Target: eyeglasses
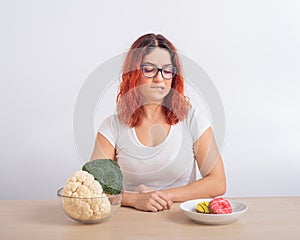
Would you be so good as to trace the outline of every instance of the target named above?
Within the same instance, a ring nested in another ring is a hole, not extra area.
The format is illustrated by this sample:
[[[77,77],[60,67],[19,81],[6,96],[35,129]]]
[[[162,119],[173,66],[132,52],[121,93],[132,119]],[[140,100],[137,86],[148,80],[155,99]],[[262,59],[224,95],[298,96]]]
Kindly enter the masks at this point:
[[[171,66],[166,66],[162,68],[158,68],[157,66],[147,63],[143,64],[141,64],[140,67],[142,71],[142,73],[145,77],[149,78],[153,78],[157,76],[158,72],[161,72],[162,77],[167,80],[169,80],[173,78],[175,76],[176,72],[176,67],[169,65]]]

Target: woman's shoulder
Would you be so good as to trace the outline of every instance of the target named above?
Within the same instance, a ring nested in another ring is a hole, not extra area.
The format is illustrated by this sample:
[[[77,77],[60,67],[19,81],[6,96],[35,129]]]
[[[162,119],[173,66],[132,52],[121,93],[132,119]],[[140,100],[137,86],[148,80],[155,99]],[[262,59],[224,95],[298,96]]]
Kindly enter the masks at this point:
[[[119,118],[118,120],[118,115],[115,113],[113,113],[105,117],[102,123],[102,125],[105,124],[115,124],[119,125],[120,123]]]
[[[189,110],[187,115],[185,119],[183,120],[186,121],[188,124],[190,121],[197,120],[206,119],[209,117],[205,115],[207,114],[205,114],[199,109],[195,107],[191,107]]]
[[[194,107],[189,110],[187,117],[183,120],[183,124],[188,130],[192,136],[194,140],[198,138],[207,128],[211,126],[211,125],[208,114],[204,114],[206,113],[200,109]]]
[[[113,113],[107,116],[106,117],[104,120],[105,121],[118,121],[118,114],[117,113]]]
[[[119,128],[125,128],[128,126],[126,125],[120,121],[119,115],[117,113],[113,113],[109,115],[103,120],[102,126],[103,125],[107,125],[105,126],[109,125],[110,127]]]
[[[98,130],[98,132],[105,136],[110,142],[113,145],[115,145],[117,141],[117,140],[122,133],[128,129],[128,128],[126,125],[122,124],[118,116],[118,114],[111,114],[106,117],[101,124]]]

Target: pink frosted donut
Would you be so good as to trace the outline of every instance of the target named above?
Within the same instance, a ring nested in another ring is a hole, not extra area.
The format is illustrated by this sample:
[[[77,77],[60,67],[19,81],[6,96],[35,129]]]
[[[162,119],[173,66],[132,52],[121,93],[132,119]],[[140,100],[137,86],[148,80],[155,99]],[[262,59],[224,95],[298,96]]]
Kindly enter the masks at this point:
[[[225,214],[232,213],[232,208],[228,200],[225,199],[221,197],[217,197],[210,201],[209,206],[208,205],[210,213],[217,214]]]

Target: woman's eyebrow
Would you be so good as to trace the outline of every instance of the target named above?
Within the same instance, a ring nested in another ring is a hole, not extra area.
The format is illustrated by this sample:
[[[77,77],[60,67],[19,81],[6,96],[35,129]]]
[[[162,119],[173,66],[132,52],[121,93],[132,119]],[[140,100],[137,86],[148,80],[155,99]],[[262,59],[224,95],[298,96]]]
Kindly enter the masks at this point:
[[[143,62],[143,64],[147,64],[155,66],[158,66],[156,64],[149,62]],[[170,63],[168,64],[161,65],[163,66],[161,67],[171,66],[174,64]]]

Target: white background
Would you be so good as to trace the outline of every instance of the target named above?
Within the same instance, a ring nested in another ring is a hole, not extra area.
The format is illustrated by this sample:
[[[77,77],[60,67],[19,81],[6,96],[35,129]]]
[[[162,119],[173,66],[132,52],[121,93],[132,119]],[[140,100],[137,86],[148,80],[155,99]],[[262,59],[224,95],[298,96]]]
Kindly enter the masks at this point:
[[[181,53],[197,62],[212,79],[223,101],[226,118],[226,137],[222,152],[227,174],[228,185],[227,196],[271,196],[300,195],[300,150],[299,146],[300,118],[299,104],[300,100],[300,2],[296,0],[246,0],[156,1],[74,1],[37,1],[30,0],[24,1],[0,0],[0,106],[1,112],[0,123],[0,157],[1,161],[0,174],[0,199],[54,199],[58,188],[62,186],[70,175],[81,168],[82,163],[76,150],[73,133],[73,113],[77,95],[83,83],[94,69],[108,59],[127,50],[135,39],[147,32],[161,33],[171,40]],[[103,111],[110,111],[106,105],[102,105]],[[115,102],[114,96],[109,100]]]

